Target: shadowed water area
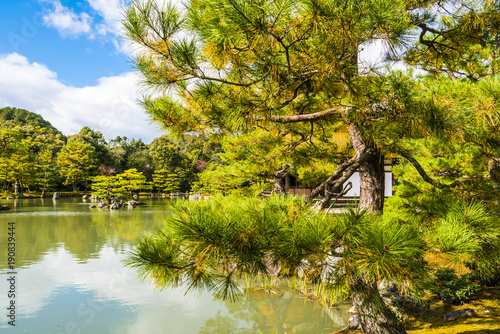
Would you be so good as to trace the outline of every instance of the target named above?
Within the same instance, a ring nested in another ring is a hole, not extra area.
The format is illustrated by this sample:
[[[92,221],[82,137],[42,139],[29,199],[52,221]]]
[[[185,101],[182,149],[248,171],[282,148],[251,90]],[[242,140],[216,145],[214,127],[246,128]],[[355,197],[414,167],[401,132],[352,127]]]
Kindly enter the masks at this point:
[[[9,326],[5,311],[0,312],[0,333],[97,333],[101,334],[110,333],[252,333],[294,333],[313,334],[330,333],[341,328],[346,318],[345,308],[327,310],[318,304],[299,295],[283,290],[271,294],[257,291],[247,293],[245,297],[236,302],[217,300],[207,292],[191,293],[185,296],[183,287],[159,291],[146,282],[140,282],[134,270],[123,266],[123,260],[140,235],[162,225],[164,218],[171,213],[171,201],[162,199],[146,199],[148,206],[114,211],[94,209],[89,209],[89,203],[76,198],[55,200],[48,199],[0,200],[0,205],[10,205],[11,211],[0,212],[0,243],[4,256],[0,256],[0,306],[4,311],[9,302],[7,280],[7,245],[8,222],[15,222],[16,232],[16,266],[17,276],[16,299],[16,327]]]

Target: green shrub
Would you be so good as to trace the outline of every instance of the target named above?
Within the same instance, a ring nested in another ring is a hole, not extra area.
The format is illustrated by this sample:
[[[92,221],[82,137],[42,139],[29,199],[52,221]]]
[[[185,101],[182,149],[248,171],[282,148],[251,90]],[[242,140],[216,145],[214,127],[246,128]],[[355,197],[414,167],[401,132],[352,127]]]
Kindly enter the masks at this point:
[[[471,296],[481,289],[481,285],[476,283],[473,279],[474,278],[473,274],[466,274],[458,276],[452,268],[440,268],[435,272],[433,281],[432,282],[431,292],[437,295],[444,303],[458,305],[470,300]]]

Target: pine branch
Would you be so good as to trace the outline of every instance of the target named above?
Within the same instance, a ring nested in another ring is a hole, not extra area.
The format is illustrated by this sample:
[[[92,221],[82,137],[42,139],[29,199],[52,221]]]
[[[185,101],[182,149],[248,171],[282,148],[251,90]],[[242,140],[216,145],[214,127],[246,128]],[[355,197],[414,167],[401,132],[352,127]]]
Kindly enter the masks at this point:
[[[319,186],[315,188],[307,198],[306,203],[310,202],[313,199],[326,189],[327,186],[337,187],[341,185],[345,182],[356,172],[360,165],[369,160],[372,156],[373,150],[367,149],[360,155],[356,155],[343,163],[332,173],[333,174]]]
[[[438,51],[435,45],[439,46],[457,51],[459,51],[457,49],[449,45],[444,44],[436,41],[436,38],[432,40],[427,40],[423,38],[428,31],[444,38],[446,38],[446,34],[450,32],[451,31],[440,31],[427,26],[425,23],[419,23],[417,26],[422,29],[420,34],[419,37],[419,42],[424,45],[428,46],[428,47],[433,49],[437,54],[442,54],[442,52]]]
[[[422,178],[423,180],[439,189],[450,188],[454,188],[458,186],[458,187],[463,188],[463,187],[462,183],[458,180],[457,180],[450,184],[443,184],[435,180],[428,176],[428,175],[420,164],[409,152],[401,150],[399,154],[410,162],[415,168]]]
[[[313,121],[335,114],[340,113],[344,113],[351,107],[344,107],[344,111],[339,108],[332,108],[321,111],[315,113],[299,115],[287,116],[283,116],[271,115],[270,117],[262,116],[254,116],[252,117],[254,121],[261,121],[268,120],[272,122],[285,124],[294,123]]]

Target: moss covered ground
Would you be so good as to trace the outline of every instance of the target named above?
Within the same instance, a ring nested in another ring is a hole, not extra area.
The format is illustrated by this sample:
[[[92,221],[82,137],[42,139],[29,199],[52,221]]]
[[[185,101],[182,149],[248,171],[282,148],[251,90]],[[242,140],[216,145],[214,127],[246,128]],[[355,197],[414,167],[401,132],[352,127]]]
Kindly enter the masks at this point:
[[[405,321],[407,332],[413,334],[487,334],[496,333],[500,334],[500,288],[485,288],[476,294],[470,302],[458,306],[450,305],[439,302],[430,305],[429,311],[424,315],[414,318],[410,318]],[[471,317],[463,316],[452,321],[448,321],[443,318],[443,315],[464,308],[470,308],[476,310],[476,315]],[[345,330],[336,332],[334,334],[358,334],[364,332],[360,331]]]

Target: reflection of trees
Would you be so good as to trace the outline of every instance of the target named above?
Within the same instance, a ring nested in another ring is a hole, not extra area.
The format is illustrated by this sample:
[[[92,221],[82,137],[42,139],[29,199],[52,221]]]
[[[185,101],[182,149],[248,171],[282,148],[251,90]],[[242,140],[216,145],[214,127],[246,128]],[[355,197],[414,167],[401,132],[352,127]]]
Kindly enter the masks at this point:
[[[151,212],[151,206],[141,207],[129,210],[110,211],[91,209],[86,205],[77,204],[80,199],[61,199],[54,204],[51,200],[18,200],[15,204],[11,202],[11,212],[19,213],[2,217],[2,221],[16,221],[16,267],[26,266],[41,260],[44,254],[53,251],[62,246],[76,257],[78,261],[86,261],[92,258],[96,258],[101,250],[105,245],[111,247],[117,251],[121,251],[136,240],[144,232],[160,225],[164,219],[169,209],[168,201],[156,202],[155,211]],[[0,231],[0,244],[4,246],[7,242],[7,230],[2,223],[2,231]],[[7,269],[7,261],[0,263],[0,269]]]
[[[203,327],[200,329],[199,334],[203,334],[226,333],[253,333],[257,332],[254,329],[250,331],[250,330],[246,331],[238,330],[237,320],[229,316],[225,316],[221,315],[220,310],[217,315],[213,318],[208,319],[205,323]]]
[[[286,333],[305,334],[330,333],[336,330],[340,330],[342,326],[334,322],[331,317],[319,304],[301,297],[288,291],[273,293],[268,293],[262,290],[249,290],[244,299],[234,302],[226,301],[225,304],[230,314],[226,316],[218,313],[216,317],[206,321],[200,332],[202,334],[229,333],[239,333],[243,334],[256,333],[258,329],[264,333]],[[333,310],[333,312],[342,312],[339,317],[346,318],[347,308]],[[252,327],[247,329],[243,327],[241,321],[245,322]]]

